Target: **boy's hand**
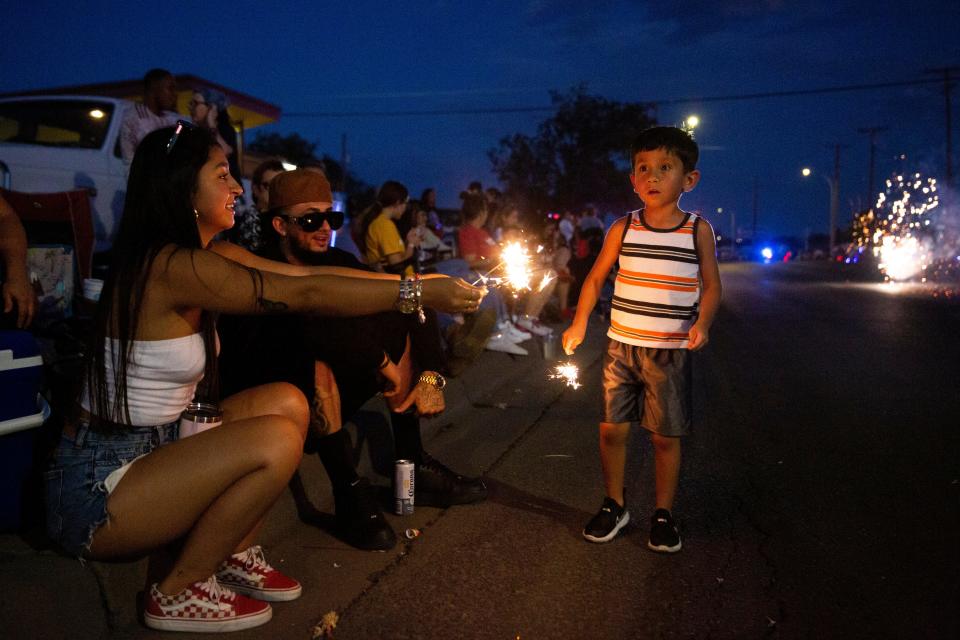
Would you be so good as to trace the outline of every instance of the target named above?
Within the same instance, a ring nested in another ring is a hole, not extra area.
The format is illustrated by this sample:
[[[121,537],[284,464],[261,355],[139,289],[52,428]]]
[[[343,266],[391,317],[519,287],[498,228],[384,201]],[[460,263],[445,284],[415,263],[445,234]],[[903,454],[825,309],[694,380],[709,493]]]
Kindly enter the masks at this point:
[[[695,323],[688,332],[688,349],[692,351],[697,351],[703,348],[709,341],[709,331],[698,323]]]
[[[567,356],[568,355],[573,355],[575,350],[583,341],[585,334],[585,327],[581,327],[573,323],[562,335],[562,346]]]

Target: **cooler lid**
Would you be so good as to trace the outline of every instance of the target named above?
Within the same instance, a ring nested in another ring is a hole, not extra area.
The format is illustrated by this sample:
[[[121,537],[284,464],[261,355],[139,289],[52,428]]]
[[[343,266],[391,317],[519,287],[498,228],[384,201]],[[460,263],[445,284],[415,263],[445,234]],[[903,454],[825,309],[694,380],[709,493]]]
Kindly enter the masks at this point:
[[[42,366],[42,358],[39,354],[39,346],[33,335],[26,331],[6,330],[0,332],[0,371]]]
[[[13,353],[8,357],[16,359],[33,357],[40,355],[40,349],[39,344],[32,334],[28,331],[14,330],[0,330],[0,352],[5,351],[10,351]]]

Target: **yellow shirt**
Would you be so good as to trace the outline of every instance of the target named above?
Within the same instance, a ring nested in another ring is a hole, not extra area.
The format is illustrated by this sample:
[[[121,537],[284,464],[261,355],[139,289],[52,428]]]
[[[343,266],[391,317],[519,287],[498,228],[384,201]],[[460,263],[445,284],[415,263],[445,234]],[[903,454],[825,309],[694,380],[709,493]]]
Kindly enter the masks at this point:
[[[366,235],[366,259],[370,266],[386,264],[388,255],[397,253],[405,254],[405,245],[393,221],[388,216],[380,214],[369,226]],[[413,269],[409,265],[404,271],[404,275],[412,275]]]

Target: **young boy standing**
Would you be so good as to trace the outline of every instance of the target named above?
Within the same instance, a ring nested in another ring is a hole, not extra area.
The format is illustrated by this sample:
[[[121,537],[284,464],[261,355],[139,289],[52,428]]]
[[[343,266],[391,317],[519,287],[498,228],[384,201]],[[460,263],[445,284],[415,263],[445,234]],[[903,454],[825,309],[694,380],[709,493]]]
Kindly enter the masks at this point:
[[[681,539],[671,513],[678,482],[681,457],[680,437],[689,433],[691,418],[691,353],[704,347],[722,295],[713,228],[699,216],[679,209],[680,195],[695,188],[701,174],[696,168],[699,150],[688,132],[672,127],[654,127],[643,131],[633,143],[631,183],[645,206],[617,220],[608,233],[601,252],[582,287],[575,318],[561,339],[568,356],[582,343],[588,321],[612,266],[619,262],[603,366],[604,417],[599,426],[600,452],[606,495],[600,510],[585,527],[582,535],[591,542],[611,541],[630,518],[624,499],[624,474],[629,423],[637,421],[650,433],[654,447],[656,507],[647,546],[654,551],[672,553],[681,550]]]

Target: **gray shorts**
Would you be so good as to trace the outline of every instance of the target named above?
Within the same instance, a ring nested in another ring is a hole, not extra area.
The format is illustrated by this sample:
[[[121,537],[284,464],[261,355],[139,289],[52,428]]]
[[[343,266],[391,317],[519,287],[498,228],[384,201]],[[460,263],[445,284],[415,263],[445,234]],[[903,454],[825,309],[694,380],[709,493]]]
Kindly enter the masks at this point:
[[[683,436],[689,433],[691,425],[691,405],[692,375],[690,351],[686,349],[664,349],[634,346],[610,338],[603,362],[603,421],[610,423],[638,422],[645,429],[663,436]]]

